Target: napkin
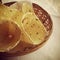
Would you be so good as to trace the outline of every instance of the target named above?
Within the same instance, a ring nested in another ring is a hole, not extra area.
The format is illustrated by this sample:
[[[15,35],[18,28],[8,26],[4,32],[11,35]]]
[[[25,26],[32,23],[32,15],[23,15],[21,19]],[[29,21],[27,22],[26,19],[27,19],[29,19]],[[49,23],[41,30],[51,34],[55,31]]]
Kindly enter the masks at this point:
[[[46,0],[49,5],[54,9],[57,14],[58,12],[58,16],[60,16],[60,0]]]

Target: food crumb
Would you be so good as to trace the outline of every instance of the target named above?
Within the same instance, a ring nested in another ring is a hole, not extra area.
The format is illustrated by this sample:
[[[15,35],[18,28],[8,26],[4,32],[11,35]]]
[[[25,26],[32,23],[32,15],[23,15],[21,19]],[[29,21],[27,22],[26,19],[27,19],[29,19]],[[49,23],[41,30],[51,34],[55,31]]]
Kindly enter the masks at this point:
[[[36,32],[37,35],[40,33]]]

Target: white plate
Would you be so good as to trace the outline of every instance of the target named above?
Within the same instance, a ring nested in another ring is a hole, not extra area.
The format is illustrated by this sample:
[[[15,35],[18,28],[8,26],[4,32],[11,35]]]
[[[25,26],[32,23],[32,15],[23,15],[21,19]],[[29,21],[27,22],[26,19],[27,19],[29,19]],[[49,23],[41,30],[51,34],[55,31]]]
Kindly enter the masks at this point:
[[[53,23],[53,30],[52,34],[49,39],[44,46],[39,49],[38,50],[34,52],[24,56],[14,57],[6,58],[9,60],[60,60],[60,16],[57,14],[59,13],[54,10],[56,9],[53,9],[52,5],[48,4],[49,2],[46,1],[48,0],[43,1],[45,0],[30,0],[28,1],[34,2],[38,4],[47,11],[50,15],[52,19]],[[8,1],[9,1],[9,2],[13,0],[3,0],[3,4],[4,3]],[[14,0],[14,1],[15,1],[16,0]]]

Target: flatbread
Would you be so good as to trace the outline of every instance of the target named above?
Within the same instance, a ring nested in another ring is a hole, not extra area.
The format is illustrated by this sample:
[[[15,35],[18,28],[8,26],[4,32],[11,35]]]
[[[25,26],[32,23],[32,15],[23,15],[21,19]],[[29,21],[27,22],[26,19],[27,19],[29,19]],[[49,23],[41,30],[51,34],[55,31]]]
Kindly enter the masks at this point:
[[[34,12],[33,8],[32,3],[28,2],[23,2],[22,5],[22,10],[23,14],[28,13],[26,12],[30,12],[34,13]]]
[[[42,23],[37,17],[35,14],[31,13],[27,13],[23,16],[22,21],[22,25],[23,29],[27,35],[33,43],[34,44],[39,44],[44,40],[47,35],[47,33],[46,29]]]

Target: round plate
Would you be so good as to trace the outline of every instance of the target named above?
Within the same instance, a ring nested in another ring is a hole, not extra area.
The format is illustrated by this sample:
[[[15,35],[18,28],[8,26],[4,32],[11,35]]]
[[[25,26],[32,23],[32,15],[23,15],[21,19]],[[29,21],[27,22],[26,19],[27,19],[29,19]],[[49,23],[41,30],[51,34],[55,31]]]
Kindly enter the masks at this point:
[[[47,31],[49,34],[41,44],[34,46],[30,44],[28,44],[24,42],[19,42],[21,43],[17,45],[16,48],[15,47],[12,51],[1,53],[0,54],[6,56],[19,56],[27,54],[32,52],[43,46],[46,41],[47,41],[51,34],[52,30],[52,24],[53,26],[52,21],[50,15],[47,13],[48,12],[44,10],[44,9],[34,2],[33,3],[32,2],[34,11],[37,16],[41,21],[47,30]],[[9,3],[5,3],[5,5],[9,6],[13,4],[14,3],[16,2],[11,2]],[[21,48],[22,45],[22,50],[20,50]],[[40,13],[40,14],[39,15],[39,13]],[[19,48],[20,48],[20,49],[19,50]],[[17,50],[16,51],[16,49],[17,49]]]

